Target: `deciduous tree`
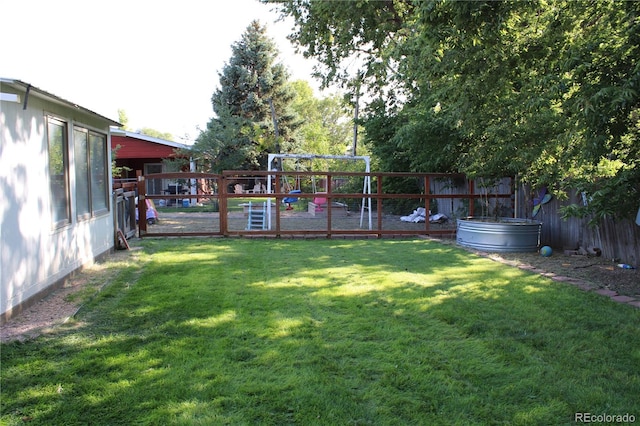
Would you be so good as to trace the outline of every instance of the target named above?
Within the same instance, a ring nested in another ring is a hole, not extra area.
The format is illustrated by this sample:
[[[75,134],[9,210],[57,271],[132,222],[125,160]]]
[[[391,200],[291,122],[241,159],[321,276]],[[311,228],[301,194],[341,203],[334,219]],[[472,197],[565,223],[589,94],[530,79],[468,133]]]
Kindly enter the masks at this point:
[[[572,210],[572,214],[627,215],[636,211],[640,202],[640,146],[638,136],[640,109],[640,70],[637,59],[640,55],[640,2],[503,1],[462,2],[439,0],[415,2],[408,0],[331,2],[275,1],[282,14],[294,17],[295,29],[291,36],[302,51],[320,61],[323,81],[345,83],[354,76],[348,70],[349,59],[358,57],[363,86],[374,100],[364,122],[373,150],[390,170],[459,171],[474,176],[516,175],[533,186],[545,185],[557,190],[581,188],[590,193],[590,206]]]

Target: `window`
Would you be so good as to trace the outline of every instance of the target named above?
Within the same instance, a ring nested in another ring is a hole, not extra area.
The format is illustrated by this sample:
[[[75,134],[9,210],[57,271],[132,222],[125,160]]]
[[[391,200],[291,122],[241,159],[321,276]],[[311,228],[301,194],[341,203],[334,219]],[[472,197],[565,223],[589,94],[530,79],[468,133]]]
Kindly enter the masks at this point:
[[[64,226],[70,222],[70,208],[69,179],[68,175],[69,171],[67,132],[67,124],[53,118],[48,118],[47,123],[47,129],[49,162],[48,163],[50,180],[49,181],[52,213],[52,219],[54,227]]]
[[[103,212],[108,211],[108,176],[106,136],[77,126],[74,130],[74,145],[76,180],[76,202],[77,214],[79,218],[86,218]]]
[[[74,147],[75,165],[76,187],[76,213],[79,218],[90,218],[91,210],[89,195],[89,183],[88,160],[89,156],[88,147],[88,131],[76,128],[74,131]]]
[[[91,171],[90,175],[92,208],[93,213],[104,212],[108,211],[108,180],[107,149],[106,138],[104,135],[90,132],[89,136],[90,146],[90,150],[89,155],[90,159]]]

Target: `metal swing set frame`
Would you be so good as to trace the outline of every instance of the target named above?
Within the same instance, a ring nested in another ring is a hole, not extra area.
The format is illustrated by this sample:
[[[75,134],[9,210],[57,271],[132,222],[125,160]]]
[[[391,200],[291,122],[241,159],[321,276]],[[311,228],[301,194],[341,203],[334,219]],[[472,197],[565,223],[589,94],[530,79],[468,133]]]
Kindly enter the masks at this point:
[[[351,161],[360,161],[364,162],[366,175],[364,179],[362,195],[363,193],[363,197],[360,210],[360,227],[362,228],[365,216],[365,209],[368,214],[368,229],[372,230],[372,208],[370,168],[370,156],[331,155],[311,154],[273,154],[268,154],[267,171],[280,171],[278,161],[284,159],[307,160],[321,159]],[[274,194],[274,187],[277,183],[274,175],[268,175],[267,180],[267,194]],[[267,208],[267,227],[271,230],[271,197],[266,204]]]

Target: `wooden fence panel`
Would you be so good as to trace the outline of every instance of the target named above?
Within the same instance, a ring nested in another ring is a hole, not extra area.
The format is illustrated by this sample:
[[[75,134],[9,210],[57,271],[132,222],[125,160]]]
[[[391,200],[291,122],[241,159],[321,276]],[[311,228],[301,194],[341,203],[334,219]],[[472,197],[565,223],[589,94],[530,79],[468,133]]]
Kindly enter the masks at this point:
[[[584,248],[599,248],[604,257],[640,267],[640,228],[631,220],[615,220],[611,218],[604,220],[595,227],[588,224],[589,218],[561,218],[561,208],[570,204],[582,203],[582,194],[575,192],[570,194],[566,200],[559,200],[555,197],[541,207],[537,215],[533,217],[533,198],[538,193],[527,188],[519,188],[513,193],[513,182],[507,177],[489,188],[489,193],[499,193],[499,197],[489,197],[489,213],[505,217],[515,217],[539,220],[543,223],[541,237],[541,244],[550,246],[558,250]],[[395,176],[408,176],[422,179],[428,175],[427,181],[430,197],[416,197],[416,203],[424,202],[425,198],[435,199],[438,212],[446,215],[454,225],[456,218],[469,215],[471,199],[474,205],[473,215],[482,215],[481,204],[488,199],[481,196],[483,189],[473,182],[460,175],[426,174],[396,174],[372,173],[373,181],[380,179],[389,179]],[[242,181],[242,172],[226,172],[224,176],[210,175],[197,175],[213,179],[222,179],[222,184],[217,186],[220,193],[203,195],[198,191],[198,198],[219,197],[221,211],[226,212],[227,197],[259,197],[261,194],[234,195],[226,190],[238,181]],[[380,194],[373,185],[371,197],[375,208],[377,201],[384,202],[386,206],[392,198],[415,197],[409,194]],[[215,232],[208,235],[247,234],[243,231],[230,232],[226,220],[227,216],[223,213]],[[428,224],[419,234],[437,234],[436,230],[430,228]],[[335,193],[334,197],[344,197],[358,199],[358,194],[341,194]],[[327,233],[345,233],[339,230],[333,231],[330,222],[326,227]],[[280,227],[276,222],[276,230],[262,232],[266,234],[278,234]],[[171,174],[162,177],[171,178],[181,178],[184,174]],[[286,194],[272,194],[279,203]],[[379,236],[387,232],[379,228],[372,231]],[[270,173],[264,172],[256,172],[257,177],[263,178]],[[372,232],[365,230],[356,230],[353,234],[363,234]],[[144,222],[140,227],[143,235],[147,231]],[[139,185],[139,189],[144,193],[144,185]],[[295,232],[283,230],[282,234]],[[149,196],[149,198],[161,198],[161,196]],[[306,173],[291,173],[302,175]],[[276,215],[276,221],[281,217]]]
[[[607,218],[595,226],[588,225],[590,218],[573,218],[561,219],[561,208],[573,204],[582,204],[583,200],[581,193],[575,191],[567,196],[567,200],[559,200],[555,197],[549,202],[543,205],[535,218],[543,222],[541,237],[541,243],[558,249],[599,248],[604,257],[633,265],[640,266],[640,228],[631,220],[618,220],[611,218]],[[531,218],[533,206],[531,196],[527,197],[527,192],[532,193],[528,187],[523,190],[517,191],[518,213],[519,217]]]

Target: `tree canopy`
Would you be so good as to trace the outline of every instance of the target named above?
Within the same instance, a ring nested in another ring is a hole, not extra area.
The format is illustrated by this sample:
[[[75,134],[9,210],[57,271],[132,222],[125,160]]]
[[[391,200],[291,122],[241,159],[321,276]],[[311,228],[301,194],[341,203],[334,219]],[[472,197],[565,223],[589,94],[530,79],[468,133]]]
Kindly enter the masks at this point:
[[[321,154],[344,155],[345,151],[351,142],[352,134],[352,122],[350,118],[350,106],[345,104],[344,100],[338,93],[321,98],[317,98],[308,82],[299,80],[292,83],[296,96],[291,105],[292,110],[299,116],[305,119],[295,133],[298,144],[298,150],[291,153],[310,153]]]
[[[294,18],[295,26],[290,38],[306,56],[315,58],[321,64],[316,70],[325,84],[336,83],[345,85],[357,77],[371,100],[363,121],[371,148],[386,170],[461,172],[484,177],[514,175],[535,187],[546,186],[560,194],[567,189],[580,189],[589,193],[590,205],[572,209],[572,214],[628,215],[640,205],[640,97],[638,92],[640,83],[640,2],[577,2],[562,0],[510,1],[417,1],[407,0],[332,2],[299,0],[271,1],[282,14]]]
[[[173,141],[174,139],[172,134],[167,132],[163,132],[150,128],[146,127],[139,129],[135,132],[149,136],[154,137],[161,139]],[[119,123],[123,125],[122,128],[123,130],[130,131],[129,125],[128,124],[129,120],[125,110],[121,109],[118,109],[118,118]]]
[[[266,28],[255,21],[249,25],[239,41],[232,45],[232,56],[219,75],[219,86],[213,94],[211,100],[215,116],[208,122],[206,130],[202,131],[194,146],[194,150],[201,158],[209,160],[210,170],[217,172],[226,169],[260,169],[266,165],[266,153],[290,150],[294,142],[293,133],[299,125],[298,119],[291,113],[290,104],[295,95],[288,83],[288,73],[284,65],[277,62],[278,53],[275,44],[266,34]],[[276,139],[274,127],[276,121],[279,135]]]

